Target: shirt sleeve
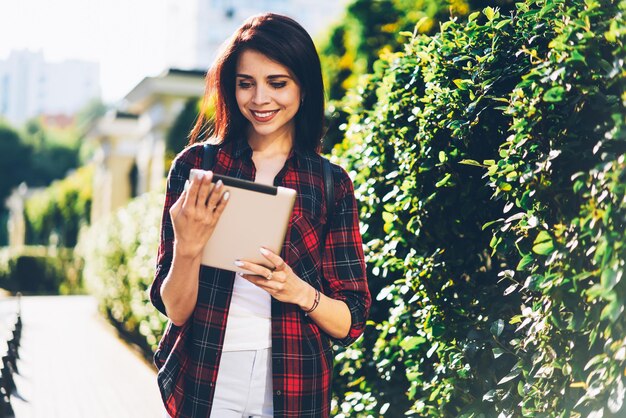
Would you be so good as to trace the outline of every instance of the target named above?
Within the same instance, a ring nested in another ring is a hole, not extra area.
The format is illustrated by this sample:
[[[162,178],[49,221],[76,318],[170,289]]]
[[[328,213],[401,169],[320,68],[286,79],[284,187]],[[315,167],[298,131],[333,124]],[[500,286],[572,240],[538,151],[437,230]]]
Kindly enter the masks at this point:
[[[178,199],[184,189],[185,182],[188,178],[190,170],[194,165],[190,162],[191,154],[190,149],[187,149],[177,156],[173,162],[168,175],[166,193],[161,224],[160,242],[157,255],[156,273],[152,284],[149,290],[150,299],[153,304],[162,314],[167,315],[165,307],[162,300],[160,292],[162,284],[170,269],[173,257],[174,234],[173,227],[169,211],[171,207]]]
[[[343,301],[347,304],[351,315],[351,325],[348,335],[344,338],[335,340],[339,345],[348,346],[358,339],[364,331],[366,321],[368,317],[371,304],[371,298],[367,283],[366,271],[361,234],[360,234],[357,202],[354,195],[354,187],[350,178],[345,170],[339,167],[341,171],[341,176],[337,174],[335,168],[335,179],[341,177],[340,181],[335,183],[335,209],[327,235],[322,265],[324,277],[328,283],[332,298]]]

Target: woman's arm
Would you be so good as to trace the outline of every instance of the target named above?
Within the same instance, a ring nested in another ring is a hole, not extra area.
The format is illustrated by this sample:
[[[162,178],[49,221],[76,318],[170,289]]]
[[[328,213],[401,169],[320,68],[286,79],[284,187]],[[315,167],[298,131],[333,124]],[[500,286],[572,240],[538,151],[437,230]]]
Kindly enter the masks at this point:
[[[224,193],[221,181],[216,184],[212,183],[212,172],[199,172],[191,180],[190,188],[183,192],[168,212],[172,222],[174,235],[173,256],[169,271],[160,288],[160,295],[167,315],[174,324],[179,326],[185,323],[191,315],[195,307],[197,299],[199,270],[202,251],[206,243],[212,234],[228,200],[228,193]]]
[[[276,267],[274,271],[260,265],[242,261],[235,262],[237,266],[257,274],[244,274],[243,277],[270,293],[274,298],[283,302],[297,304],[306,312],[313,307],[316,296],[316,290],[310,285],[297,276],[281,257],[262,247],[261,252],[264,257]],[[349,308],[345,302],[331,298],[320,292],[318,306],[309,314],[310,318],[316,322],[320,328],[333,337],[340,339],[347,337],[351,326],[351,316]]]

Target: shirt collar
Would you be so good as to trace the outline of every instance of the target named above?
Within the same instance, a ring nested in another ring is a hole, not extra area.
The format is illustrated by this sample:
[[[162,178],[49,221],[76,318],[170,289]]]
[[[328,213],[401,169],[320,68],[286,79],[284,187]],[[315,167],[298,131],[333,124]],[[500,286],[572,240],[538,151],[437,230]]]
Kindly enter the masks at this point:
[[[245,138],[240,138],[232,142],[232,154],[234,158],[238,159],[244,157],[251,158],[252,150],[248,142]],[[287,162],[292,160],[296,168],[301,161],[307,157],[308,153],[305,151],[292,147],[292,148],[287,158]]]

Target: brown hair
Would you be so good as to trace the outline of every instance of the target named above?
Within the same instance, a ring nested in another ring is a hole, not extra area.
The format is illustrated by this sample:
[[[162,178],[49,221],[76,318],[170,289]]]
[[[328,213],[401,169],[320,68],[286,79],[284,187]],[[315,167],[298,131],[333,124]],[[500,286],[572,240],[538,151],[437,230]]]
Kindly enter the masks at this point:
[[[298,149],[319,152],[324,131],[324,91],[320,61],[312,39],[303,27],[291,18],[273,13],[267,13],[250,17],[244,23],[223,46],[221,51],[206,76],[205,92],[201,112],[190,134],[190,144],[207,139],[211,133],[216,142],[224,143],[245,136],[248,122],[240,112],[235,97],[236,71],[237,60],[242,52],[247,49],[254,50],[285,66],[294,74],[300,86],[303,102],[295,118],[295,145]],[[207,110],[212,103],[215,108],[212,127],[206,115]]]

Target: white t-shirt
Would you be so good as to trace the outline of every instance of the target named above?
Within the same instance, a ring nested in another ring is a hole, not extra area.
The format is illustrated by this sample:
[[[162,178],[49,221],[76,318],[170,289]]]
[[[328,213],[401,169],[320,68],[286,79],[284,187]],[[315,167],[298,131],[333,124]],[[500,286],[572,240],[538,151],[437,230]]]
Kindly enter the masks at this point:
[[[236,273],[230,308],[228,316],[223,347],[223,351],[257,350],[271,347],[271,296],[264,290],[251,283]]]

